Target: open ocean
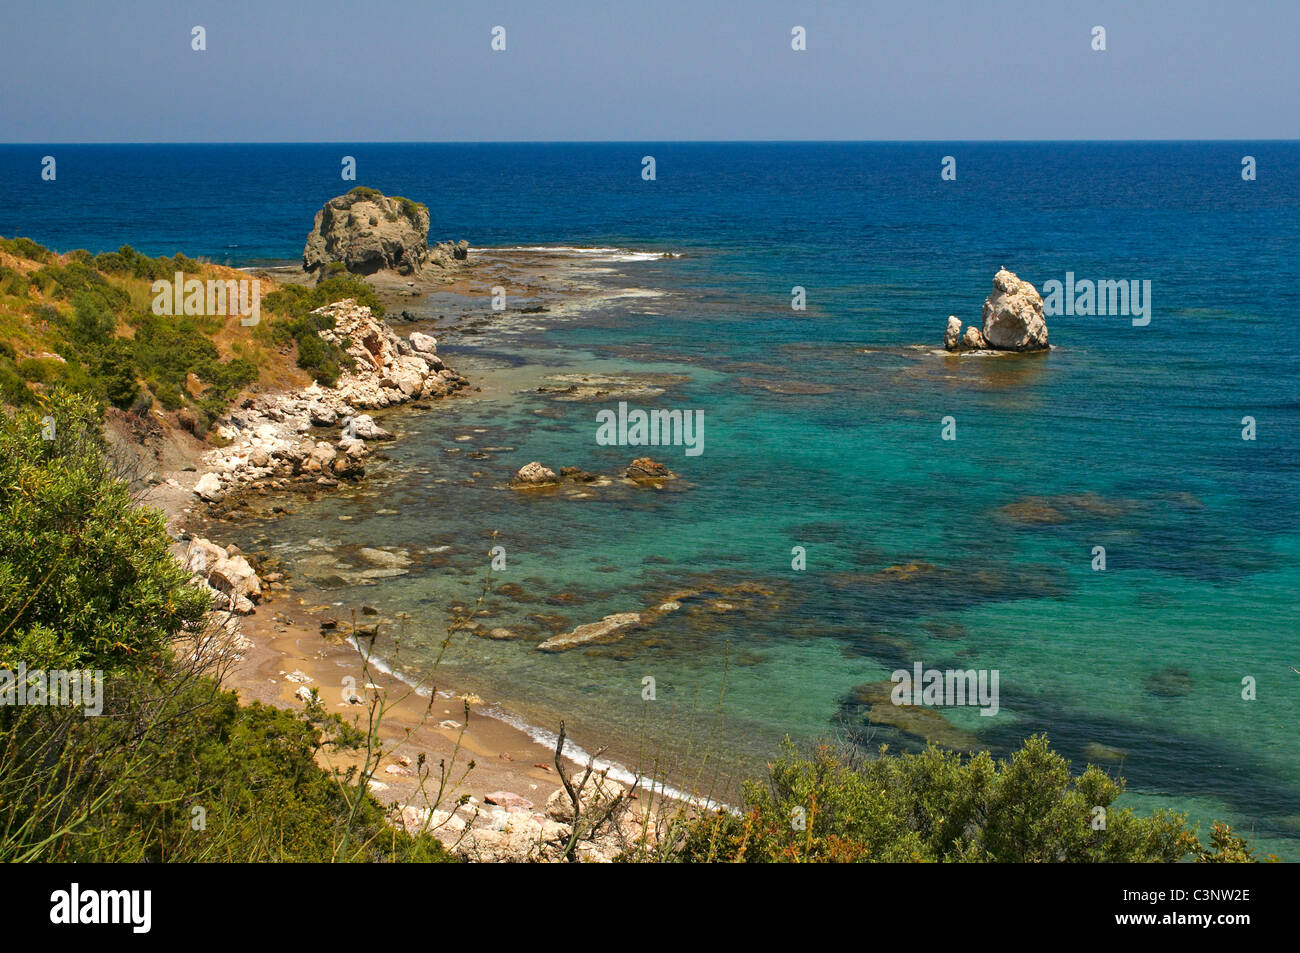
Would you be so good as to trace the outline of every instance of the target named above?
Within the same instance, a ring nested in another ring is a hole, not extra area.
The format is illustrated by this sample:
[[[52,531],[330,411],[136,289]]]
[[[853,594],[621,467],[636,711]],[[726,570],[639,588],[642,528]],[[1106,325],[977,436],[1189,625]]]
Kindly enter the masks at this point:
[[[542,613],[582,624],[693,588],[708,599],[614,645],[553,655],[532,649],[545,635],[504,642],[459,635],[446,663],[450,672],[522,723],[553,728],[561,717],[587,749],[609,741],[626,761],[643,738],[657,750],[714,747],[718,762],[756,770],[786,734],[801,742],[864,726],[854,690],[906,667],[998,670],[1000,712],[944,711],[953,725],[1000,754],[1041,730],[1068,759],[1096,761],[1129,781],[1128,804],[1226,820],[1284,859],[1300,860],[1300,673],[1300,449],[1300,143],[827,143],[0,146],[0,236],[23,235],[60,250],[134,248],[245,266],[297,259],[320,205],[358,183],[428,204],[431,241],[466,238],[473,247],[567,246],[592,304],[526,316],[510,311],[484,333],[440,335],[443,356],[472,380],[495,374],[507,393],[384,418],[402,436],[361,488],[300,505],[292,518],[231,526],[231,539],[283,555],[297,580],[330,589],[339,602],[411,613],[401,665],[425,665],[452,602],[475,598],[496,530],[521,598],[491,598],[488,625],[527,630]],[[662,373],[665,393],[633,406],[704,410],[704,453],[647,448],[684,478],[681,491],[597,492],[587,501],[509,493],[500,484],[528,460],[613,474],[643,449],[596,445],[596,404],[556,401],[534,391],[548,374]],[[1050,317],[1050,355],[954,359],[935,354],[949,313],[975,323],[1000,265],[1033,283],[1077,278],[1151,281],[1151,323],[1079,314]],[[413,553],[411,572],[391,579],[358,579],[355,552],[379,544]],[[865,740],[914,749],[917,738],[875,724]],[[357,157],[357,182],[339,180],[341,156]],[[724,726],[710,737],[725,669]],[[957,157],[958,180],[940,180],[942,156]],[[57,157],[57,181],[40,180],[40,159]],[[1242,156],[1257,158],[1258,180],[1242,181]],[[655,156],[657,180],[641,180],[641,156]],[[806,288],[807,310],[791,310],[792,287]],[[644,676],[655,678],[657,701],[642,702]],[[955,418],[957,440],[941,440],[943,417]],[[807,569],[791,569],[794,546],[806,548]],[[1093,571],[1093,547],[1105,546],[1106,571]],[[1242,440],[1244,416],[1256,420],[1257,439]]]

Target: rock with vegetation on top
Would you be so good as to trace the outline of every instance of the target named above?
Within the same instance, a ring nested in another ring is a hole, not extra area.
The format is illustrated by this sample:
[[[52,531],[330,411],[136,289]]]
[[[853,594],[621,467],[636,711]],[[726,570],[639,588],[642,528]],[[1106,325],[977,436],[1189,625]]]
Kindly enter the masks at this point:
[[[428,265],[445,268],[468,257],[468,244],[463,241],[457,244],[441,243],[431,251],[427,240],[430,218],[427,206],[402,197],[389,197],[376,190],[360,186],[345,194],[331,199],[317,214],[303,252],[303,269],[321,279],[341,270],[364,275],[386,270],[409,276],[417,275]]]

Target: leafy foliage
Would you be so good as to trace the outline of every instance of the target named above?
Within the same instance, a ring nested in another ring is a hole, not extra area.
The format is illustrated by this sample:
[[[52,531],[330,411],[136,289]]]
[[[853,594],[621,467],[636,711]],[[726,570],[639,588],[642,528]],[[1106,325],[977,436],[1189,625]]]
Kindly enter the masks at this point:
[[[996,760],[986,751],[969,758],[932,746],[918,754],[891,755],[882,747],[881,757],[861,763],[833,746],[820,745],[810,757],[801,759],[789,741],[770,767],[768,783],[747,782],[744,814],[710,813],[696,821],[686,834],[680,855],[686,861],[806,862],[921,861],[999,862],[1173,862],[1189,858],[1226,860],[1249,858],[1242,840],[1217,833],[1213,851],[1205,851],[1183,816],[1162,809],[1145,818],[1114,805],[1124,786],[1094,765],[1074,776],[1067,761],[1051,749],[1045,736],[1034,736],[1007,760]]]
[[[0,640],[0,667],[11,669],[22,660],[31,668],[100,668],[111,672],[154,663],[180,627],[198,622],[208,607],[208,596],[190,585],[187,575],[170,554],[161,513],[134,507],[125,481],[113,479],[104,451],[99,408],[89,399],[59,389],[43,409],[27,409],[8,418],[0,432],[0,602],[4,635]],[[44,439],[46,417],[53,420],[53,439]]]
[[[315,760],[321,752],[355,747],[362,734],[316,706],[305,716],[261,705],[242,706],[180,648],[180,640],[200,629],[209,598],[170,555],[162,514],[136,504],[105,458],[98,406],[85,397],[55,389],[47,407],[6,416],[0,427],[0,669],[101,669],[106,676],[101,717],[87,717],[80,707],[0,705],[0,860],[80,861],[449,860],[451,856],[428,834],[413,838],[385,823],[383,808],[349,775],[325,771]],[[54,418],[53,440],[42,420]]]

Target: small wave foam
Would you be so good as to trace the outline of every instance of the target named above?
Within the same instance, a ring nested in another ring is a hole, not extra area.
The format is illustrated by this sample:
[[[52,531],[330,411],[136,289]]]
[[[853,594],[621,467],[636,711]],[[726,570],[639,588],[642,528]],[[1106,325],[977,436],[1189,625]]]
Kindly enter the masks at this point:
[[[553,751],[558,740],[558,734],[532,724],[496,706],[485,706],[479,713],[500,721],[522,732],[535,742]],[[708,809],[725,809],[735,812],[734,808],[712,799],[689,795],[679,789],[642,775],[640,779],[643,790],[651,790],[654,794]],[[373,667],[407,685],[423,697],[430,697],[432,690],[426,685],[395,669],[374,653],[367,655],[355,637],[347,641],[362,654]],[[636,773],[620,763],[597,758],[593,763],[593,770],[607,772],[609,777],[629,786],[638,779]],[[566,738],[563,755],[584,770],[591,756],[585,749]],[[453,697],[453,692],[438,691],[437,697]]]
[[[613,263],[647,261],[668,257],[680,257],[678,253],[666,252],[659,252],[600,246],[566,246],[530,245],[528,246],[507,246],[481,249],[486,252],[533,252],[563,255],[596,262],[606,262]]]

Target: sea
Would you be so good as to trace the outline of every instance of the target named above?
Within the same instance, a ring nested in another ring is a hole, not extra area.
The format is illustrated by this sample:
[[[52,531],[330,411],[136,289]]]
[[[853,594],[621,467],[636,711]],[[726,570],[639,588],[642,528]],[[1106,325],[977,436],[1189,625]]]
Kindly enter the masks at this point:
[[[330,198],[360,184],[428,204],[431,240],[469,240],[472,257],[550,256],[570,295],[507,302],[412,299],[411,315],[437,329],[440,353],[483,390],[380,420],[397,434],[360,486],[230,527],[232,541],[277,555],[295,580],[345,611],[371,605],[392,622],[377,647],[397,672],[428,673],[455,613],[478,610],[476,631],[456,631],[437,665],[451,683],[473,687],[493,713],[547,739],[563,719],[571,739],[635,771],[667,771],[680,789],[736,792],[737,778],[759,777],[785,741],[916,751],[928,737],[1005,756],[1038,732],[1078,768],[1092,762],[1125,781],[1133,809],[1176,808],[1201,825],[1227,820],[1265,853],[1300,858],[1300,530],[1300,142],[1096,142],[0,145],[0,236],[23,235],[59,250],[133,248],[253,268],[298,260],[315,212]],[[976,323],[1000,267],[1034,284],[1119,281],[1144,290],[1144,314],[1052,313],[1048,354],[952,357],[941,350],[948,315]],[[938,705],[905,721],[880,700],[897,671],[996,672],[997,705]],[[700,447],[610,445],[598,439],[599,412],[627,408],[703,412]],[[522,494],[505,481],[530,460],[617,477],[633,458],[650,455],[679,475],[661,488],[623,483]],[[652,619],[616,640],[556,654],[536,650],[546,636],[626,611]],[[608,383],[607,395],[565,391],[582,377]],[[399,555],[398,566],[366,559],[376,546]],[[356,160],[356,182],[340,179],[345,155]],[[56,158],[55,180],[41,178],[44,156]]]

